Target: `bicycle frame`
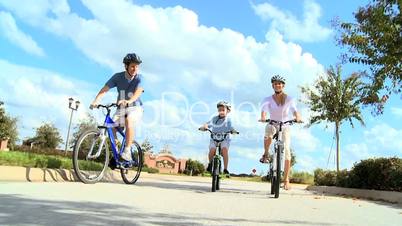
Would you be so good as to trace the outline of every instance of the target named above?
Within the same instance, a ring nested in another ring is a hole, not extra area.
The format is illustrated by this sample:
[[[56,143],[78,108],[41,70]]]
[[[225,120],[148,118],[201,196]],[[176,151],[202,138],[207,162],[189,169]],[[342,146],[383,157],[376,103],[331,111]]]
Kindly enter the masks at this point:
[[[274,151],[271,163],[270,164],[270,170],[272,170],[273,174],[272,176],[279,170],[282,172],[284,171],[284,151],[283,130],[283,126],[286,125],[291,125],[296,122],[295,120],[291,120],[283,122],[268,119],[268,120],[263,121],[261,122],[266,122],[273,126],[277,125],[279,128],[276,134],[274,135],[273,139],[275,140],[274,147]],[[277,151],[280,151],[280,161],[281,169],[278,169],[277,168]]]
[[[277,133],[277,138],[275,139],[274,148],[274,152],[271,165],[273,171],[275,176],[276,171],[279,170],[282,172],[284,171],[284,160],[283,156],[284,154],[284,143],[282,139],[283,134],[282,125],[281,123],[279,126],[280,127],[278,132]],[[277,156],[277,152],[280,151],[280,156],[281,168],[279,169],[277,169],[277,160],[276,162]]]
[[[222,159],[221,155],[222,157],[221,150],[221,143],[222,141],[219,142],[215,141],[214,141],[216,144],[216,149],[214,157],[214,159],[217,159],[218,160],[220,164],[219,169],[219,174],[221,170]],[[214,168],[214,167],[215,166],[211,167]]]
[[[111,144],[112,154],[113,152],[113,157],[115,158],[116,162],[119,162],[119,157],[122,153],[124,149],[125,145],[125,141],[126,139],[124,131],[119,127],[115,126],[115,122],[113,120],[110,116],[110,110],[108,110],[107,114],[106,114],[103,126],[98,126],[98,127],[101,131],[101,144],[98,149],[96,153],[97,154],[92,155],[92,151],[94,147],[95,143],[92,143],[90,151],[87,156],[88,159],[92,158],[96,158],[100,156],[101,152],[101,150],[103,147],[107,137],[108,137]],[[123,137],[122,144],[119,152],[117,149],[117,146],[115,140],[114,134],[113,132],[113,128],[115,128],[119,134]],[[107,134],[109,136],[106,136],[106,132]]]

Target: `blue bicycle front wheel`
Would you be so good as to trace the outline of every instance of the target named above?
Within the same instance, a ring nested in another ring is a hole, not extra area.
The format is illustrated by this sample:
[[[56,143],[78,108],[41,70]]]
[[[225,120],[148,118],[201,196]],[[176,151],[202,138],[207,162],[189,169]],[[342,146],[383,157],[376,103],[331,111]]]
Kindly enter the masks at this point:
[[[73,152],[73,165],[75,173],[79,180],[84,183],[95,183],[102,179],[104,174],[107,169],[108,164],[109,160],[109,155],[107,139],[104,135],[102,130],[92,129],[85,131],[80,135],[75,144]]]

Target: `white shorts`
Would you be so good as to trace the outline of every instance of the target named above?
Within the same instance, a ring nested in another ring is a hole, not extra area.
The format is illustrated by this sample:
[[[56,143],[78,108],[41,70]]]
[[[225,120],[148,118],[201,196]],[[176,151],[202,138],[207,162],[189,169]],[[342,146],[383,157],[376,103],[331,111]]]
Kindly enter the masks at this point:
[[[221,143],[221,148],[225,148],[229,149],[230,145],[230,140],[226,139],[224,139]],[[211,139],[210,142],[209,149],[216,149],[216,147],[217,149],[216,142]]]
[[[135,127],[136,126],[140,123],[143,115],[143,108],[139,106],[135,106],[126,108],[120,109],[119,107],[113,116],[113,120],[118,126],[125,127],[125,123],[126,115],[127,117],[131,123],[130,127],[131,126]]]
[[[284,127],[282,127],[282,137],[284,144],[284,154],[285,160],[291,160],[290,141],[290,127],[286,126]],[[273,137],[279,129],[280,128],[269,124],[268,123],[265,129],[265,135],[266,137],[270,137],[272,139]]]

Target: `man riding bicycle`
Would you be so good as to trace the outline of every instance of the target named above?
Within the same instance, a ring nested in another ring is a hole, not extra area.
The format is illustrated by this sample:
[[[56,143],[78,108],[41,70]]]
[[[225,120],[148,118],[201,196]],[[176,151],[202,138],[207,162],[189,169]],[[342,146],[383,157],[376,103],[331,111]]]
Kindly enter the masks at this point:
[[[142,101],[141,101],[140,97],[144,90],[142,84],[142,77],[139,73],[139,66],[142,62],[139,56],[134,53],[129,53],[124,57],[123,62],[125,67],[125,71],[114,74],[106,83],[102,89],[100,90],[95,99],[90,106],[91,109],[95,108],[104,95],[112,88],[116,87],[118,92],[117,103],[120,106],[113,117],[113,121],[117,123],[118,125],[126,128],[126,141],[124,150],[121,156],[122,160],[128,161],[132,160],[130,149],[133,142],[135,130],[135,126],[138,125],[141,120],[143,113]],[[116,139],[116,129],[114,128],[114,133]]]
[[[271,120],[279,121],[283,122],[289,120],[289,113],[291,113],[295,118],[297,122],[301,122],[301,115],[297,111],[296,105],[296,101],[292,98],[283,92],[285,85],[285,80],[281,75],[276,75],[271,78],[272,87],[274,90],[274,94],[265,98],[262,103],[261,117],[260,121],[266,121],[267,111]],[[284,172],[284,186],[286,190],[290,189],[289,182],[289,173],[291,165],[290,140],[290,130],[289,126],[283,126],[283,134],[285,163]],[[269,153],[269,148],[272,142],[273,137],[277,133],[278,129],[277,127],[269,124],[268,123],[265,129],[264,144],[264,153],[259,161],[264,164],[270,160]]]

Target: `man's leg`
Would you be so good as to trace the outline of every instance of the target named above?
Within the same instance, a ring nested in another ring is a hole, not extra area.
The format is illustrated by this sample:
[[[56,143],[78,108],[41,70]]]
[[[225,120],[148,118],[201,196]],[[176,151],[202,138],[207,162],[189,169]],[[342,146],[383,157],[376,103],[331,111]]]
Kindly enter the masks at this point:
[[[132,160],[131,153],[131,147],[133,143],[135,136],[135,130],[136,126],[140,123],[143,113],[143,109],[140,107],[133,107],[135,108],[126,109],[126,113],[127,117],[125,117],[125,123],[126,131],[125,135],[126,135],[125,147],[123,155],[122,154],[123,159],[128,160]]]
[[[125,123],[126,131],[126,136],[125,147],[131,147],[134,138],[135,128],[133,124],[133,119],[130,117],[126,117]]]

